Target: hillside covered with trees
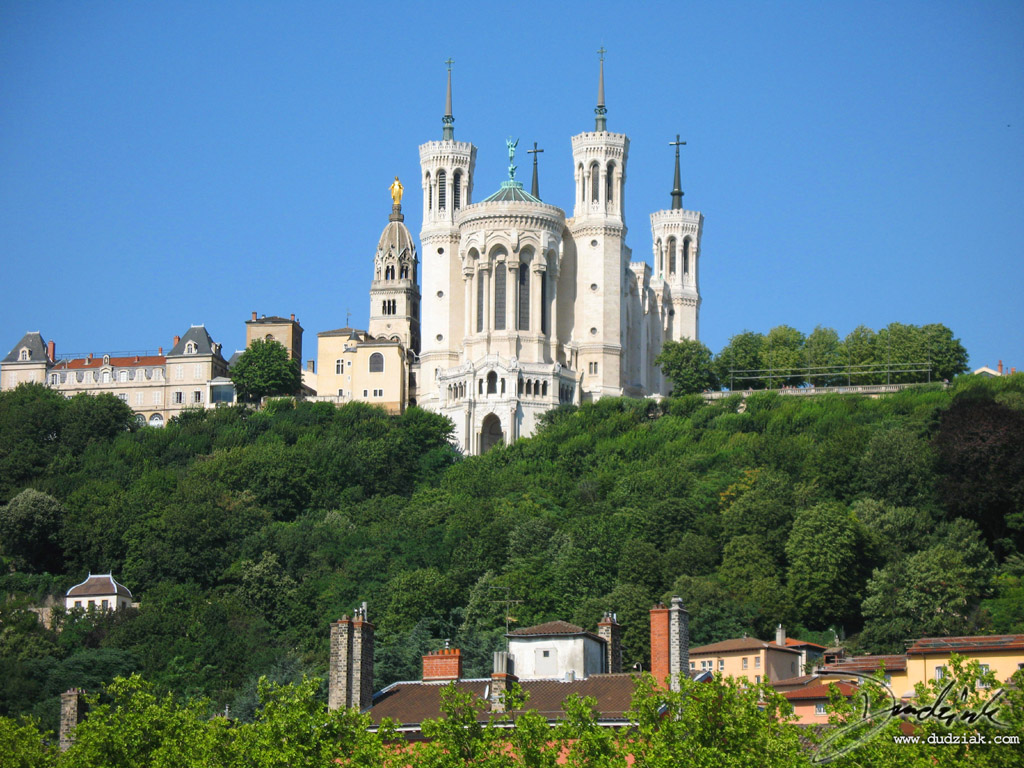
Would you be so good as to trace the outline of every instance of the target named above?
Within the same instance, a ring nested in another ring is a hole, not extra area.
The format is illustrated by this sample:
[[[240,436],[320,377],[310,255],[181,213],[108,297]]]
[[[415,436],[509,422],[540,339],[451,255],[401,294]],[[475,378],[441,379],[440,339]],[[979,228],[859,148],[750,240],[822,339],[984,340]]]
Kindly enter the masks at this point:
[[[190,412],[161,429],[135,427],[129,410],[113,396],[63,396],[36,385],[0,393],[0,596],[0,716],[31,712],[55,729],[59,693],[74,685],[96,690],[101,682],[134,672],[179,696],[204,695],[244,720],[255,710],[259,676],[287,684],[325,671],[329,622],[365,600],[376,628],[377,686],[419,676],[420,655],[450,639],[468,658],[467,674],[484,674],[507,629],[559,618],[593,627],[604,610],[616,611],[625,628],[625,664],[647,663],[647,610],[656,599],[679,593],[691,613],[691,642],[697,645],[747,633],[768,638],[778,622],[792,635],[831,644],[834,632],[855,651],[901,651],[905,641],[922,635],[1024,631],[1024,374],[990,380],[969,377],[874,399],[835,395],[794,398],[767,392],[706,403],[697,395],[654,401],[606,399],[592,405],[552,411],[538,436],[465,460],[450,447],[448,421],[415,408],[396,418],[368,406],[275,402],[258,412],[242,407]],[[88,572],[111,572],[132,590],[141,607],[101,616],[57,610],[50,630],[29,609],[85,578]]]

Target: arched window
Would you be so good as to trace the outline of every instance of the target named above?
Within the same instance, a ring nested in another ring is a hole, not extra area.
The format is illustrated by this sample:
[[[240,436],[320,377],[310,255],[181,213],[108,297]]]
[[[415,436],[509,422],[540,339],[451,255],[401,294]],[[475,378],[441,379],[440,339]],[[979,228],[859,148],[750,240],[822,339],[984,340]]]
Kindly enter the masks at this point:
[[[478,382],[478,394],[482,395],[483,393],[483,389],[484,381],[483,379],[479,379]]]
[[[162,427],[164,423],[164,420],[161,414],[153,414],[149,419],[149,425],[153,427]]]
[[[22,361],[28,361],[30,358],[30,351],[26,348],[21,348],[19,358]]]
[[[185,350],[186,354],[195,354],[197,350],[197,347],[195,343],[190,341],[186,345]],[[274,337],[271,335],[267,335],[266,340],[270,340]]]
[[[546,380],[542,385],[542,396],[546,397],[548,393],[548,384]]]
[[[400,279],[408,279],[409,275],[409,267],[407,263],[403,263],[400,268]]]
[[[495,267],[495,277],[494,327],[497,330],[505,330],[506,326],[506,265],[503,263],[498,263]]]
[[[532,395],[532,380],[527,380],[525,386],[525,394],[528,396]]]
[[[456,171],[453,176],[453,210],[458,211],[461,207],[461,180],[462,176],[461,172]]]
[[[119,382],[128,382],[128,370],[122,370],[118,372],[118,378]]]
[[[384,356],[380,353],[374,353],[370,355],[369,362],[369,373],[380,373],[384,371]]]
[[[524,380],[520,377],[518,380],[517,394],[521,396],[524,392]]]
[[[394,265],[390,265],[385,268],[385,280],[390,280],[394,279]]]
[[[614,171],[614,163],[609,162],[606,171],[606,199],[609,204],[613,201]]]
[[[583,164],[580,163],[577,170],[578,180],[578,202],[582,203],[585,199],[585,192],[586,188],[584,168]]]
[[[684,239],[683,246],[683,274],[689,274],[690,268],[690,253],[691,241],[689,237]]]
[[[506,381],[504,377],[500,379],[500,394],[503,395],[506,393]]]
[[[529,264],[521,261],[519,269],[519,302],[518,310],[519,330],[529,330],[530,324],[530,310],[529,306],[530,300]]]
[[[428,210],[433,210],[433,187],[431,181],[431,176],[429,172],[426,175],[426,185],[428,192]]]
[[[102,373],[102,383],[111,383],[111,372],[108,370],[104,370]]]
[[[656,243],[657,270],[658,274],[664,275],[664,256],[661,239],[658,239]]]
[[[540,312],[541,316],[540,320],[541,326],[540,330],[542,334],[548,334],[548,317],[549,311],[547,299],[547,272],[542,272],[540,276]]]
[[[446,185],[447,179],[445,170],[440,170],[437,174],[438,198],[438,210],[446,210]]]
[[[487,394],[497,394],[497,376],[496,372],[492,371],[487,374]]]
[[[590,166],[591,182],[591,202],[599,202],[600,169],[600,166],[595,162]]]
[[[676,274],[676,241],[674,237],[668,240],[669,271],[670,276]]]

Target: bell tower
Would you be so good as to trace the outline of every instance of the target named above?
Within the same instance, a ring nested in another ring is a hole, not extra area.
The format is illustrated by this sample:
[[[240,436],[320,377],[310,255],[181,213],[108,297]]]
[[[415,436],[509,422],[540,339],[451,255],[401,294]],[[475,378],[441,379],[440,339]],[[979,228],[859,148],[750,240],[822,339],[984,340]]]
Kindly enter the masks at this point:
[[[626,317],[623,307],[630,253],[625,245],[624,194],[629,141],[626,135],[607,131],[603,61],[606,50],[601,47],[597,105],[595,109],[595,130],[571,137],[575,174],[575,192],[574,215],[568,226],[575,244],[578,269],[574,339],[578,350],[577,369],[583,374],[582,393],[590,399],[621,395],[623,390],[622,364]]]
[[[423,225],[420,235],[423,252],[422,350],[420,354],[420,375],[424,383],[435,380],[438,370],[457,366],[464,336],[469,332],[464,326],[464,290],[462,268],[458,254],[459,237],[455,219],[463,208],[471,203],[476,152],[476,146],[454,140],[454,117],[452,113],[452,59],[447,59],[448,70],[445,114],[442,119],[442,140],[428,142],[420,146],[421,179],[423,192]]]
[[[664,336],[666,340],[698,339],[700,299],[698,273],[703,216],[700,212],[685,210],[682,205],[683,193],[680,178],[680,146],[686,145],[676,135],[676,141],[670,143],[675,149],[675,164],[673,189],[671,193],[671,208],[651,213],[651,220],[655,281],[660,282],[663,288]]]
[[[401,201],[404,188],[396,175],[390,189],[393,202],[391,214],[379,240],[374,261],[374,278],[371,284],[369,333],[379,339],[388,339],[400,342],[406,350],[418,353],[420,348],[419,293],[417,280],[418,262],[414,240],[404,222]]]

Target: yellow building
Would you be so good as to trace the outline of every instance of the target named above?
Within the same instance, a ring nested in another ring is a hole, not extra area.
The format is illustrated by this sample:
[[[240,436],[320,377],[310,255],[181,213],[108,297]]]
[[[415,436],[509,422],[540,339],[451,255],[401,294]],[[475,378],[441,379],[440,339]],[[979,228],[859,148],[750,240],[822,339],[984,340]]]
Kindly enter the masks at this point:
[[[361,401],[381,406],[391,413],[402,413],[409,401],[407,385],[409,375],[406,352],[401,342],[377,339],[364,331],[350,327],[318,333],[318,351],[317,396],[311,399],[342,404],[354,401]]]
[[[702,670],[722,673],[723,677],[744,678],[756,683],[796,677],[801,674],[801,652],[793,648],[753,638],[744,637],[739,639],[732,639],[689,649],[689,656],[691,673]]]
[[[246,321],[246,349],[257,339],[266,340],[274,340],[284,346],[292,360],[302,361],[302,339],[303,329],[292,313],[290,319],[276,316],[258,316],[254,310],[250,320]]]

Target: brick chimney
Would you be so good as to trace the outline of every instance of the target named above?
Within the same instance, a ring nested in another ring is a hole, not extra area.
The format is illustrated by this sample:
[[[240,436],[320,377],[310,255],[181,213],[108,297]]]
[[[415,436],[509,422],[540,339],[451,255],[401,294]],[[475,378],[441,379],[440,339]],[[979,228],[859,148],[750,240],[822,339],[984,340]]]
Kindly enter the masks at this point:
[[[501,713],[505,711],[505,705],[503,698],[511,683],[515,682],[519,679],[512,673],[513,667],[513,659],[507,651],[501,651],[493,653],[493,668],[488,697],[491,712]]]
[[[611,612],[605,612],[598,626],[598,636],[605,640],[605,656],[604,671],[608,673],[622,673],[622,650],[621,643],[622,627],[618,624],[616,615]]]
[[[55,344],[54,340],[50,340],[47,345],[47,356],[51,363],[55,363]]]
[[[84,690],[73,688],[61,694],[61,708],[59,724],[59,747],[61,751],[66,751],[74,742],[73,732],[76,726],[84,720],[86,707],[84,699]]]
[[[257,313],[256,311],[252,311],[251,315],[251,319],[252,321],[256,321],[257,319]]]
[[[365,601],[351,619],[346,615],[331,625],[328,691],[328,709],[353,708],[361,711],[372,705],[373,687],[373,649],[374,627],[367,619],[367,609]]]
[[[180,336],[176,334],[173,338],[173,345],[171,346],[177,346],[180,342]]]
[[[998,372],[1001,377],[1003,373],[1003,361],[999,359],[998,364]]]
[[[292,313],[290,315],[290,320],[293,322],[295,322],[295,315],[296,314]]]
[[[781,646],[786,646],[786,633],[780,622],[777,626],[775,644]]]
[[[163,356],[163,347],[161,346],[159,347],[158,348],[158,356]]]
[[[671,690],[679,690],[679,674],[689,674],[688,631],[689,615],[683,605],[681,598],[673,596],[669,608],[660,603],[653,607],[650,612],[651,636],[651,671],[659,685],[664,685],[667,678]]]
[[[457,680],[461,679],[463,671],[461,652],[458,648],[445,648],[422,657],[423,665],[423,672],[422,677],[423,681]]]

